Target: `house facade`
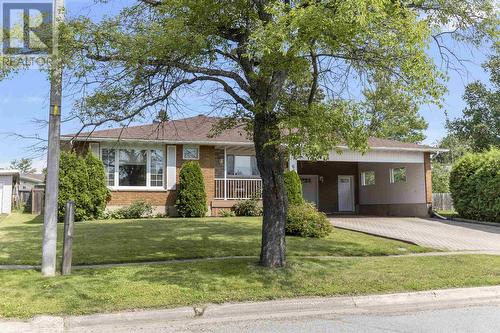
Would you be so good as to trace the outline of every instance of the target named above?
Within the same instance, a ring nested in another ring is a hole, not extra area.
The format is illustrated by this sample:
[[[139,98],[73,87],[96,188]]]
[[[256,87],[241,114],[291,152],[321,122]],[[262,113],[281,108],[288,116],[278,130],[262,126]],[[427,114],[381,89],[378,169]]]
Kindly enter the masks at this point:
[[[18,189],[19,175],[19,170],[0,170],[0,214],[11,214],[13,206],[17,198],[18,194],[17,189]]]
[[[219,119],[203,116],[199,116],[154,124],[96,131],[77,135],[66,135],[62,137],[63,147],[82,153],[90,151],[100,157],[105,165],[107,182],[111,195],[108,210],[126,206],[137,200],[149,201],[157,212],[175,215],[176,189],[182,164],[187,161],[196,160],[200,165],[204,176],[209,215],[218,215],[222,209],[230,209],[237,201],[252,198],[260,195],[262,187],[252,141],[243,130],[235,128],[213,136],[212,129]],[[304,198],[314,204],[325,213],[409,216],[427,216],[432,200],[430,155],[438,150],[427,146],[374,138],[369,139],[370,150],[364,154],[350,150],[345,147],[337,147],[331,151],[327,160],[313,161],[299,157],[290,157],[288,167],[297,171],[302,181]]]

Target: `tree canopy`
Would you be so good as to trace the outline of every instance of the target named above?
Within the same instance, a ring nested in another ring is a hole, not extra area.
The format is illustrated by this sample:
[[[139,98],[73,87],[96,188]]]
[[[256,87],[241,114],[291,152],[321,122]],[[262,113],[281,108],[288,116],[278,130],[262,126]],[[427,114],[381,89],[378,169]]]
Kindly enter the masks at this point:
[[[491,89],[485,83],[478,81],[468,84],[463,97],[467,105],[463,112],[463,116],[448,122],[447,126],[450,132],[464,142],[468,142],[473,150],[478,151],[482,151],[487,150],[491,147],[500,147],[500,57],[499,53],[500,49],[500,45],[498,43],[495,48],[496,54],[491,56],[488,62],[483,65],[490,74]]]
[[[83,97],[75,103],[74,113],[85,125],[96,126],[112,121],[124,124],[147,113],[166,108],[172,119],[174,111],[185,111],[185,100],[197,95],[203,96],[213,107],[205,113],[217,113],[225,118],[213,132],[235,126],[243,126],[254,139],[258,167],[263,183],[263,233],[261,259],[262,265],[277,267],[285,265],[285,239],[286,199],[283,175],[288,154],[316,159],[324,158],[333,147],[343,144],[357,150],[367,150],[367,138],[375,131],[390,131],[375,125],[370,129],[370,122],[400,118],[401,128],[386,135],[416,141],[406,130],[423,125],[414,111],[422,104],[439,103],[445,89],[443,84],[446,77],[427,52],[433,42],[445,61],[455,59],[450,42],[465,42],[477,45],[496,37],[497,18],[490,0],[254,0],[139,0],[128,5],[116,15],[95,22],[85,16],[70,20],[61,30],[60,52],[70,84],[76,84]],[[393,100],[380,102],[379,95],[392,96]],[[386,116],[384,109],[395,106]]]

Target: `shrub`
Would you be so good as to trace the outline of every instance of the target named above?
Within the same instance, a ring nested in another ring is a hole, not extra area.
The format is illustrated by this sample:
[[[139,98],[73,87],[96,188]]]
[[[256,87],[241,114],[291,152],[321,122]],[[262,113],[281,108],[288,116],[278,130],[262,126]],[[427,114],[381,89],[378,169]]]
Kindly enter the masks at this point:
[[[89,152],[86,157],[85,160],[89,177],[88,188],[90,195],[91,205],[89,208],[89,215],[93,218],[99,218],[103,213],[110,198],[110,192],[107,187],[105,169],[102,161],[93,154]]]
[[[450,188],[455,210],[464,218],[479,220],[500,222],[500,150],[493,149],[487,152],[475,154],[468,154],[464,156],[453,165],[450,177]]]
[[[238,201],[233,208],[236,215],[237,216],[261,216],[262,214],[262,209],[260,206],[259,200],[255,199],[250,199],[246,200]]]
[[[179,177],[179,182],[177,194],[176,207],[178,213],[183,217],[201,217],[206,215],[207,211],[207,199],[205,191],[204,180],[200,165],[195,161],[190,161],[185,163],[184,163],[181,169]]]
[[[104,167],[101,161],[95,157],[90,153],[84,158],[78,156],[72,152],[62,152],[60,158],[59,181],[58,212],[58,217],[61,222],[64,218],[66,201],[71,200],[75,201],[75,221],[100,218],[105,210],[106,203],[109,199],[109,192],[106,186]]]
[[[314,205],[310,203],[303,203],[298,205],[291,205],[288,209],[286,225],[285,231],[287,235],[304,237],[321,238],[326,236],[334,229],[324,213],[318,212]]]
[[[223,209],[221,210],[220,211],[220,216],[223,217],[232,217],[236,216],[235,212],[233,210],[227,209],[229,210]]]
[[[133,202],[130,206],[120,208],[114,211],[110,212],[110,218],[115,219],[137,219],[147,217],[151,217],[153,212],[152,205],[148,202],[141,200]]]
[[[85,160],[79,157],[74,152],[62,152],[60,158],[59,181],[58,212],[58,217],[59,221],[63,221],[65,213],[65,206],[67,201],[71,200],[75,202],[75,220],[79,221],[91,218],[92,216],[92,200],[88,189],[89,185],[89,176]]]
[[[302,191],[302,184],[299,176],[296,171],[292,170],[290,171],[286,171],[284,174],[285,187],[287,195],[289,205],[298,205],[304,203]]]

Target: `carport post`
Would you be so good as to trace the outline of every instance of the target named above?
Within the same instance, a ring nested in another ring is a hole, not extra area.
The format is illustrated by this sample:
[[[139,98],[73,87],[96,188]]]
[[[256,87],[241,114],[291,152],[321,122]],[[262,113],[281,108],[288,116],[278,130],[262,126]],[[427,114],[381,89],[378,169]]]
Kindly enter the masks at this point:
[[[68,201],[65,208],[64,233],[63,253],[62,264],[62,275],[67,275],[71,274],[72,258],[72,247],[74,231],[74,223],[75,205],[74,201]]]

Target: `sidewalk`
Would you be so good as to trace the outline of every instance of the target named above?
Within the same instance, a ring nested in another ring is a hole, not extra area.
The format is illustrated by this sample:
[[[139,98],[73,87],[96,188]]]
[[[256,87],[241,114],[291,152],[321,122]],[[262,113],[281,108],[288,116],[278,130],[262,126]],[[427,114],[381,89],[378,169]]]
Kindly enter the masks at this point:
[[[145,332],[189,331],[189,326],[194,324],[198,325],[269,319],[278,320],[320,316],[336,314],[340,315],[379,314],[398,314],[410,311],[419,311],[489,305],[500,306],[500,286],[488,287],[437,290],[423,292],[364,296],[346,297],[303,298],[261,302],[212,305],[161,310],[150,310],[82,316],[60,317],[45,316],[37,317],[29,321],[0,321],[0,332],[4,333],[25,332],[33,333],[84,332],[135,332],[141,330]]]

